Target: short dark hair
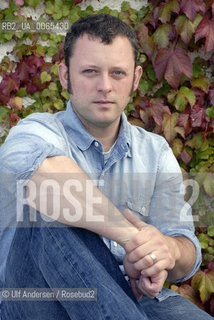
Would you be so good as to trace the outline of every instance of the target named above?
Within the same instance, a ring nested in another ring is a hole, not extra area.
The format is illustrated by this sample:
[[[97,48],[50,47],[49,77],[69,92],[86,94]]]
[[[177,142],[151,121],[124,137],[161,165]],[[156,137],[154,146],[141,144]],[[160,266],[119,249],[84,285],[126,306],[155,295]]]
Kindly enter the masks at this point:
[[[69,69],[69,60],[73,53],[73,49],[76,42],[78,38],[79,38],[85,34],[96,38],[100,38],[103,43],[108,44],[112,43],[112,42],[116,36],[123,36],[127,38],[130,42],[132,46],[134,55],[135,65],[137,61],[138,51],[138,43],[136,35],[133,29],[132,29],[124,22],[118,18],[107,14],[102,13],[100,14],[89,15],[83,18],[81,18],[73,24],[67,33],[65,38],[64,45],[64,52],[65,64]]]

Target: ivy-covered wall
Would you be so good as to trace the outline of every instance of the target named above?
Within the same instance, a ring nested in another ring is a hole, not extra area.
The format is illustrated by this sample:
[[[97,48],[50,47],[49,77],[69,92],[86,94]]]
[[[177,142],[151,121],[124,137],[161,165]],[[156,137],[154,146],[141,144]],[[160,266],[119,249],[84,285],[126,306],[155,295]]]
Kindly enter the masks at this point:
[[[182,168],[187,189],[187,199],[192,206],[196,228],[196,233],[201,243],[203,255],[203,262],[198,273],[188,282],[177,285],[167,284],[208,312],[214,315],[214,182],[214,74],[214,0],[163,0],[146,1],[146,5],[137,10],[130,7],[129,2],[123,2],[120,11],[105,6],[98,12],[104,12],[117,16],[134,28],[137,34],[140,48],[139,61],[144,71],[138,90],[133,96],[126,110],[129,121],[134,124],[164,136],[170,145]],[[3,143],[10,128],[15,125],[19,120],[33,112],[56,112],[64,109],[66,100],[70,98],[68,92],[61,87],[58,77],[58,65],[63,58],[63,42],[65,31],[68,25],[74,22],[79,18],[95,12],[91,5],[81,11],[82,0],[43,0],[12,0],[0,13],[0,47],[12,42],[11,53],[6,53],[0,65],[0,144]],[[30,8],[36,9],[40,14],[26,17],[25,11]],[[183,218],[188,218],[184,213]]]

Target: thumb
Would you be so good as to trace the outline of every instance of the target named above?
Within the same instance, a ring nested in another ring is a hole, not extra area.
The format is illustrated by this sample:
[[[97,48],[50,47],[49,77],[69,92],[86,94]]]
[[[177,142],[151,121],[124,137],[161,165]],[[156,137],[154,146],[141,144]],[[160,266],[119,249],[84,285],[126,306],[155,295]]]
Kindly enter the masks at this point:
[[[131,210],[127,209],[125,209],[123,213],[126,219],[133,225],[138,229],[140,230],[143,227],[147,226],[147,224],[139,219]]]

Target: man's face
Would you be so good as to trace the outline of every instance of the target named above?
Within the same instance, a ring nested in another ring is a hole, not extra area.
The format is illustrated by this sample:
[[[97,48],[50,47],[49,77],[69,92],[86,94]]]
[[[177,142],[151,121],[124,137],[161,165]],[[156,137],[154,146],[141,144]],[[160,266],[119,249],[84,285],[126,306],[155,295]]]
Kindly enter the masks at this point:
[[[91,128],[104,128],[113,125],[118,126],[121,114],[129,102],[131,92],[136,89],[140,79],[141,71],[140,67],[135,68],[134,56],[132,46],[127,38],[119,36],[116,37],[111,44],[103,44],[99,38],[90,38],[85,34],[77,40],[70,61],[69,78],[70,86],[72,90],[71,95],[71,100],[73,108],[76,113],[89,132]]]

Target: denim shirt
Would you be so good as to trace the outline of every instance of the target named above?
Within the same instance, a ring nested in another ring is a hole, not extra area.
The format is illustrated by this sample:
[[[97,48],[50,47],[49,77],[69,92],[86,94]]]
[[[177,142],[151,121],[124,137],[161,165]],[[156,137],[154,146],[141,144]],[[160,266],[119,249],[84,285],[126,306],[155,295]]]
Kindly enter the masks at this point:
[[[119,135],[111,151],[110,158],[106,161],[101,143],[89,134],[73,110],[69,100],[66,110],[53,115],[46,113],[35,113],[20,121],[10,132],[5,142],[0,149],[0,239],[1,243],[0,258],[0,282],[4,283],[4,273],[7,257],[16,227],[17,191],[17,181],[21,179],[26,184],[45,158],[52,156],[65,155],[73,159],[94,182],[97,186],[121,212],[126,208],[130,208],[141,220],[153,225],[166,235],[171,236],[183,236],[191,240],[195,245],[197,257],[193,269],[189,275],[176,281],[182,281],[187,279],[195,273],[201,262],[201,251],[199,242],[194,234],[194,230],[191,213],[191,209],[189,206],[186,215],[187,219],[183,219],[181,213],[185,206],[181,172],[178,163],[164,138],[154,133],[150,133],[139,127],[133,126],[128,122],[126,116],[122,113]],[[113,241],[103,238],[106,244],[115,256],[119,264],[123,265],[124,250],[120,245]],[[157,298],[161,300],[177,293],[164,288]]]

